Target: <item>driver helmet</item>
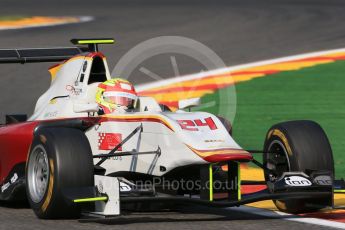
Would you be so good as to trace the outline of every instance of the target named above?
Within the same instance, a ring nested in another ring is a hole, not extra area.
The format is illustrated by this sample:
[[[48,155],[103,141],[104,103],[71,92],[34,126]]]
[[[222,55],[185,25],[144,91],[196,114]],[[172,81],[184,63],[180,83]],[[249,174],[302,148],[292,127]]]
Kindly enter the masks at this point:
[[[96,101],[105,114],[111,113],[117,110],[122,110],[127,111],[134,108],[138,97],[134,87],[131,83],[126,80],[119,78],[114,78],[99,84],[96,95]]]

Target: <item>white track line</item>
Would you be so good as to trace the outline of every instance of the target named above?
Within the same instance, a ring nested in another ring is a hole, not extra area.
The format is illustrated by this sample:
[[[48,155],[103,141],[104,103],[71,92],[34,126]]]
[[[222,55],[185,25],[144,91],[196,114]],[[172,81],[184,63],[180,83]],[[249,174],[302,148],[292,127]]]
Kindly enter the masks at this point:
[[[291,61],[301,59],[314,57],[340,52],[345,52],[345,48],[340,48],[342,49],[338,49],[323,51],[315,52],[279,58],[256,62],[228,67],[192,74],[174,78],[166,79],[150,83],[143,84],[136,86],[136,90],[139,92],[166,85],[181,82],[179,81],[184,81],[202,78],[212,75],[217,75],[226,73],[237,70],[255,67],[266,65],[274,64],[282,62]]]
[[[327,220],[316,218],[303,217],[289,214],[277,211],[273,211],[260,208],[250,207],[246,206],[242,206],[238,208],[227,208],[227,209],[235,211],[240,211],[256,215],[264,216],[264,217],[280,219],[298,222],[317,225],[322,226],[330,227],[340,229],[345,229],[345,223],[342,223],[334,221]]]
[[[82,16],[78,17],[74,17],[80,20],[79,21],[71,22],[61,22],[47,23],[39,24],[29,25],[25,25],[13,27],[10,26],[6,27],[0,27],[0,31],[3,30],[21,29],[32,28],[43,27],[54,26],[68,24],[81,23],[88,22],[94,20],[94,17],[90,16]]]

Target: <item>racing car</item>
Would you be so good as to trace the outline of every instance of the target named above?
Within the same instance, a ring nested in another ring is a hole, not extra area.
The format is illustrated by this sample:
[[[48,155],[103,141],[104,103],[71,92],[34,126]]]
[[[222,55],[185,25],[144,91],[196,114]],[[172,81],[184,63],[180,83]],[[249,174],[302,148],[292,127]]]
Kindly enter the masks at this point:
[[[333,205],[334,164],[330,143],[324,131],[316,122],[304,120],[282,122],[274,125],[268,130],[262,150],[245,150],[232,138],[231,123],[224,118],[205,112],[190,112],[188,109],[199,104],[200,100],[196,99],[181,100],[177,111],[173,111],[149,97],[139,96],[135,109],[124,113],[100,114],[98,105],[95,100],[96,91],[99,84],[111,78],[105,56],[98,50],[99,44],[112,44],[115,40],[108,38],[101,39],[72,39],[73,47],[61,48],[0,49],[0,63],[17,63],[54,62],[59,63],[49,68],[52,83],[45,93],[38,99],[33,113],[29,118],[25,115],[6,115],[6,123],[0,126],[0,200],[27,200],[37,217],[46,219],[57,218],[76,218],[82,215],[105,217],[120,215],[123,210],[145,210],[149,208],[168,208],[178,204],[202,205],[218,207],[226,207],[237,206],[263,200],[273,200],[278,208],[286,212],[297,213],[316,210]],[[252,163],[263,169],[266,181],[241,181],[240,163]],[[263,190],[242,195],[241,185],[265,185]],[[262,154],[262,161],[257,161],[252,154]]]

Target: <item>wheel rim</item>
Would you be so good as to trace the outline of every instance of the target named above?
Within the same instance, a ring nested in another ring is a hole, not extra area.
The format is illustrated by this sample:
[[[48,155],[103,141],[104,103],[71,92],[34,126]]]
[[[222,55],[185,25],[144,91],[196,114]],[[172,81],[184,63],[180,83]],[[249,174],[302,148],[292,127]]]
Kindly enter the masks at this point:
[[[31,152],[28,164],[28,175],[27,180],[29,191],[30,197],[33,202],[38,203],[42,200],[46,192],[48,184],[49,178],[49,169],[48,158],[47,153],[45,149],[42,145],[38,145]]]
[[[289,172],[291,168],[289,158],[286,149],[284,145],[281,141],[277,140],[275,140],[270,143],[268,150],[266,161],[266,167],[269,169],[268,178],[270,181],[274,181],[280,178],[284,172]]]

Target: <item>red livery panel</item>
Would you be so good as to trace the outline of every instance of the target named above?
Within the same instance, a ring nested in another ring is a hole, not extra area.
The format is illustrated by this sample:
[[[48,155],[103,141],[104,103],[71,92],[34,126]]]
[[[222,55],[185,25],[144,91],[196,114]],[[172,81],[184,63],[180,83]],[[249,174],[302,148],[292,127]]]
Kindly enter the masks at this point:
[[[27,122],[9,125],[0,128],[0,147],[1,145],[0,152],[0,183],[2,183],[8,175],[11,170],[16,164],[26,162],[27,157],[33,137],[34,130],[40,122],[35,121],[33,122]]]
[[[98,142],[100,151],[101,150],[110,150],[114,149],[117,145],[121,143],[122,139],[122,135],[119,133],[99,133]],[[121,151],[122,151],[122,147],[119,147],[118,150]]]

